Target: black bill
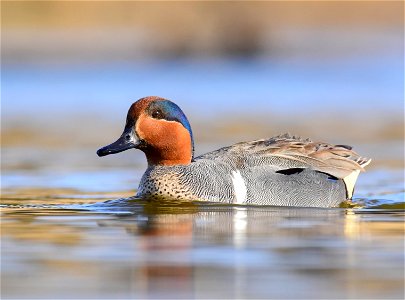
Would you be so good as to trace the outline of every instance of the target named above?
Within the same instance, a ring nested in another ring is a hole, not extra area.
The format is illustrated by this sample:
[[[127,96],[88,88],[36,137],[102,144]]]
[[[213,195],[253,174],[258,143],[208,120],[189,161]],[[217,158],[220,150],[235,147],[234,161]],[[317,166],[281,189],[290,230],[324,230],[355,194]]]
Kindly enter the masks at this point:
[[[132,148],[136,148],[139,144],[139,139],[133,133],[131,129],[127,130],[125,130],[118,140],[111,144],[101,148],[97,151],[97,155],[100,157],[121,152]]]

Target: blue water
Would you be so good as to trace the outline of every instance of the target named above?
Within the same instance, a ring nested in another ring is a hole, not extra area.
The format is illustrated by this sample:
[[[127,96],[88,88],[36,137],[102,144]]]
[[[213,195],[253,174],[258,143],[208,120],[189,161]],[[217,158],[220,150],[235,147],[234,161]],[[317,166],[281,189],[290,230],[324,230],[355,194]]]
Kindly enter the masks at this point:
[[[98,113],[116,119],[126,111],[130,103],[145,95],[157,95],[174,100],[190,115],[205,115],[200,119],[206,119],[213,115],[240,113],[256,113],[306,115],[316,112],[325,111],[333,112],[335,116],[355,119],[366,114],[373,115],[378,123],[388,116],[400,116],[403,105],[403,62],[395,57],[354,57],[332,61],[278,60],[261,59],[181,60],[121,63],[62,65],[2,65],[2,116],[9,120],[23,115],[38,122],[52,118],[57,119],[68,113],[93,115]]]

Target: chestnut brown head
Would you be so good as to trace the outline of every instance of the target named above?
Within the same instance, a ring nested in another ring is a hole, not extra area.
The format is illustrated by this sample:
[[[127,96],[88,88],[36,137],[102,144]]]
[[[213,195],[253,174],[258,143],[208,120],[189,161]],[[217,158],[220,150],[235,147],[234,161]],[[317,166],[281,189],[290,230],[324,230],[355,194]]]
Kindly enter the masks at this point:
[[[97,155],[102,156],[117,153],[133,148],[140,149],[145,153],[149,165],[185,165],[190,163],[193,159],[194,151],[194,147],[192,131],[189,123],[185,115],[179,107],[174,103],[166,99],[155,96],[142,98],[131,105],[128,112],[124,131],[117,141],[98,150]]]

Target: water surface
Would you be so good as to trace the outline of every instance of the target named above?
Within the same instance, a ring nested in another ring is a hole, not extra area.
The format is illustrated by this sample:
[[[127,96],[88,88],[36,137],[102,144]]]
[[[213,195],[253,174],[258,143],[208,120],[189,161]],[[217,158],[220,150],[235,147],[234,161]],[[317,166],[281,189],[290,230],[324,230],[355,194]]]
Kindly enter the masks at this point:
[[[366,207],[329,209],[235,206],[204,204],[156,204],[129,198],[117,199],[133,195],[133,190],[113,192],[118,186],[99,192],[69,188],[44,188],[39,186],[25,189],[17,189],[11,185],[2,195],[2,298],[121,298],[322,298],[404,298],[404,224],[402,172],[374,171],[359,181],[355,202]],[[50,186],[61,183],[56,176],[48,182]],[[115,180],[126,176],[125,172]],[[74,181],[74,173],[68,181]]]
[[[172,61],[153,64],[144,63],[58,66],[42,66],[2,65],[2,109],[1,290],[1,299],[118,298],[227,298],[331,298],[404,298],[404,200],[403,87],[403,70],[394,60],[369,57],[357,58],[339,61],[321,62],[242,60],[218,61]],[[123,128],[126,110],[134,99],[154,93],[175,100],[186,111],[192,125],[198,154],[240,141],[269,137],[286,131],[338,144],[351,144],[358,153],[373,159],[366,173],[361,173],[355,192],[354,207],[329,209],[228,206],[224,205],[148,203],[128,198],[134,194],[146,165],[144,156],[135,150],[101,159],[95,155],[96,149],[115,140]]]

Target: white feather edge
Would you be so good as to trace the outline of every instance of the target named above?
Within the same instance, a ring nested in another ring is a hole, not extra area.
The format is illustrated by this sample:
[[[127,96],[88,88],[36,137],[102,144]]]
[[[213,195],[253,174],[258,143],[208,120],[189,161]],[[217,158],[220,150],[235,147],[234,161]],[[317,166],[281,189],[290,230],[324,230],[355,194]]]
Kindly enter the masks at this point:
[[[347,176],[343,178],[344,184],[345,182],[347,193],[347,198],[351,200],[354,192],[354,188],[358,177],[361,170],[355,170]],[[371,161],[371,159],[369,159],[360,166],[363,168],[368,165]]]

